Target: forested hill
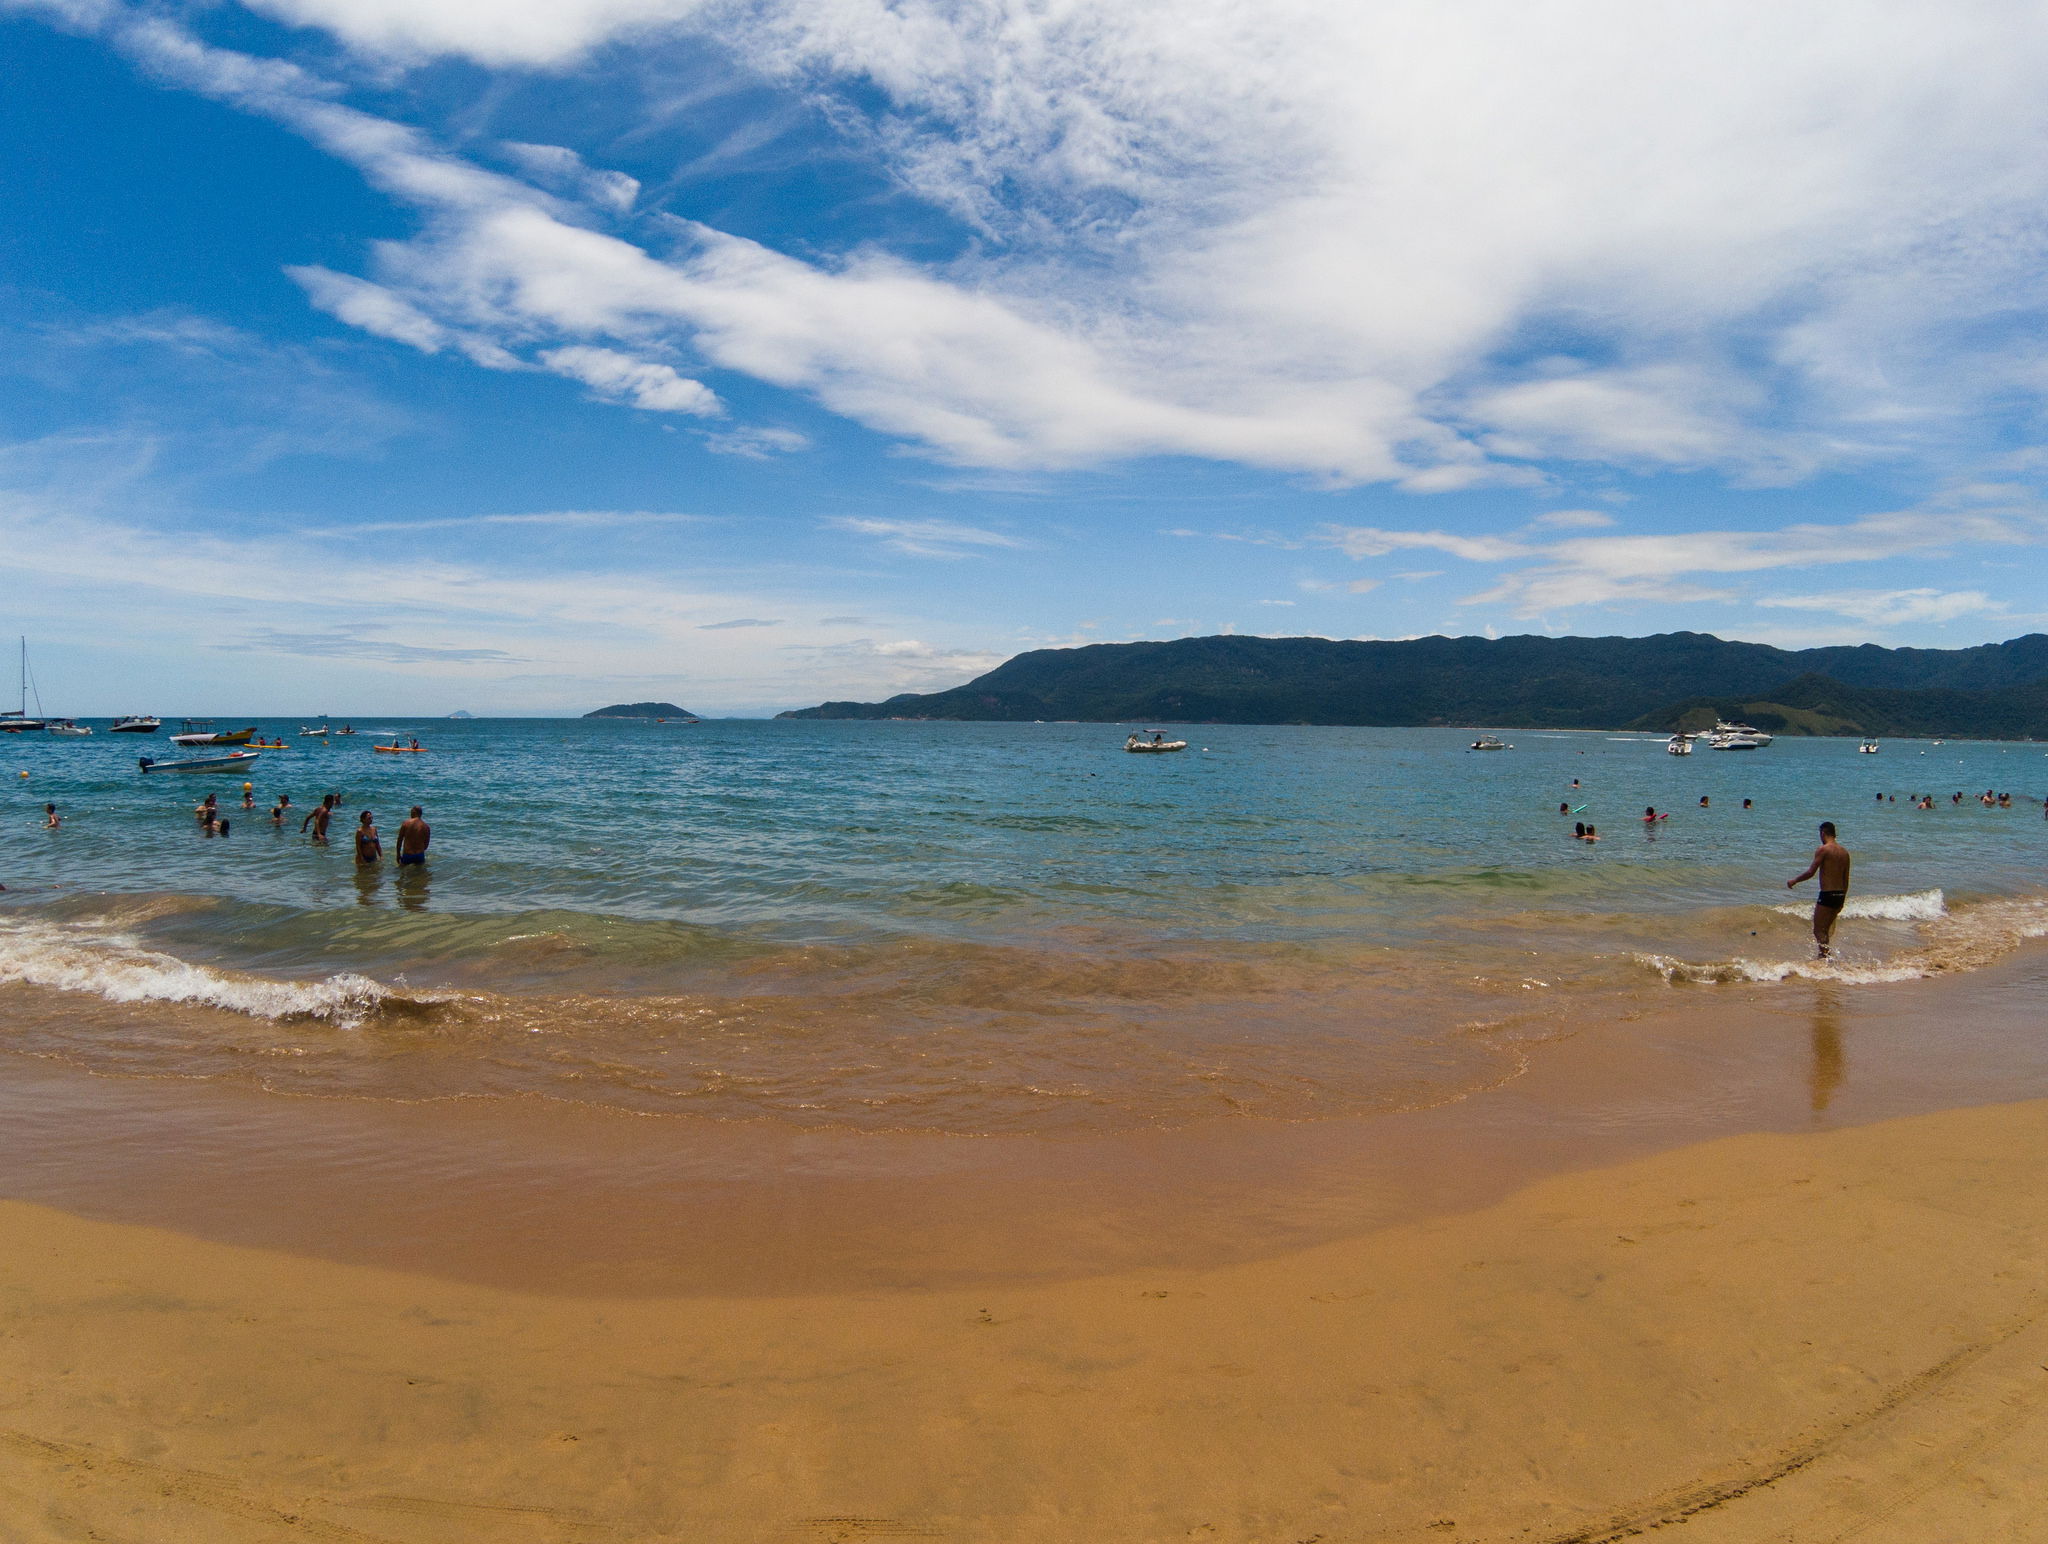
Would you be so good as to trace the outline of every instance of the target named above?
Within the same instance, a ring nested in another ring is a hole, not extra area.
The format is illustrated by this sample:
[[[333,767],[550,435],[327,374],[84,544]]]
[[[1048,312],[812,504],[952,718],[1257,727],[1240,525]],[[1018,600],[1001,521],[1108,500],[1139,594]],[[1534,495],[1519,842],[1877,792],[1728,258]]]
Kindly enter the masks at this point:
[[[790,718],[1139,721],[1672,729],[1717,712],[1744,713],[1761,727],[1798,733],[2048,736],[2048,634],[1955,650],[1853,646],[1791,651],[1696,633],[1674,633],[1642,638],[1466,637],[1367,642],[1232,635],[1028,651],[965,685],[937,693],[900,695],[879,703],[834,702],[781,715]]]

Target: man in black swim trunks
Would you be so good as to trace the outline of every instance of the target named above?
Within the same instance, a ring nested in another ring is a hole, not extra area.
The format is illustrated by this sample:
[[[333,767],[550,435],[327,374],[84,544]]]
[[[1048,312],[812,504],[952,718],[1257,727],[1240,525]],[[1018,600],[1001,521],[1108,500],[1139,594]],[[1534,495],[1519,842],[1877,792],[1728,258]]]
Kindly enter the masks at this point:
[[[397,832],[397,863],[402,867],[424,864],[432,832],[423,818],[423,806],[412,806],[408,820],[402,823]]]
[[[1807,869],[1786,883],[1790,889],[1818,873],[1820,885],[1813,910],[1812,927],[1819,958],[1830,957],[1832,932],[1845,904],[1852,860],[1849,851],[1838,843],[1835,824],[1824,821],[1819,828],[1822,841]]]

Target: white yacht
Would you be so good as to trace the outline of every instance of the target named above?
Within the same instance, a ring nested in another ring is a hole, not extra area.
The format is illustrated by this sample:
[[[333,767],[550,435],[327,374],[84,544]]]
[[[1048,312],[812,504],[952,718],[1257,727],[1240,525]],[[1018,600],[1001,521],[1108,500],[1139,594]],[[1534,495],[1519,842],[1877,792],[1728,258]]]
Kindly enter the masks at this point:
[[[121,716],[113,721],[109,729],[109,733],[126,733],[155,734],[162,728],[162,721],[158,716],[147,714]]]
[[[1860,754],[1877,754],[1881,750],[1878,741],[1874,738],[1866,738],[1858,747]]]
[[[1719,750],[1753,750],[1768,746],[1773,738],[1770,734],[1749,725],[1721,720],[1707,734],[1709,748]]]
[[[1688,756],[1694,752],[1693,736],[1681,732],[1670,737],[1665,747],[1668,754],[1675,756]]]
[[[1487,751],[1511,749],[1512,747],[1491,734],[1487,734],[1472,742],[1469,748],[1475,751]]]

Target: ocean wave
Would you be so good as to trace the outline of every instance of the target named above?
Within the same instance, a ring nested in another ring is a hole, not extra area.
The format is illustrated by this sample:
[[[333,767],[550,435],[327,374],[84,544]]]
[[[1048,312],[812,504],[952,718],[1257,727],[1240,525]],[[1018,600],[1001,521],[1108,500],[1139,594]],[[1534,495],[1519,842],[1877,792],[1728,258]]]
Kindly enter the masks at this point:
[[[1899,921],[1930,922],[1946,917],[1948,913],[1944,891],[1937,889],[1898,895],[1852,896],[1843,909],[1843,918],[1870,918]],[[1772,908],[1783,915],[1809,916],[1812,904],[1810,900],[1778,905]]]
[[[1796,978],[1858,985],[1883,984],[1923,979],[1936,971],[1922,963],[1869,964],[1853,963],[1839,959],[1791,961],[1738,958],[1720,961],[1692,962],[1655,954],[1641,954],[1635,958],[1656,971],[1670,984],[1774,983]]]
[[[311,1018],[354,1029],[386,1009],[428,1007],[433,999],[402,994],[366,976],[347,971],[311,981],[289,981],[218,970],[144,948],[130,937],[34,923],[0,930],[0,983],[92,994],[117,1003],[153,1002],[202,1005],[271,1020]]]
[[[1636,954],[1636,962],[1657,972],[1669,984],[1766,983],[1800,979],[1862,985],[1902,982],[1984,968],[2028,941],[2048,937],[2048,897],[1993,899],[1950,911],[1939,890],[1906,895],[1868,897],[1859,913],[1854,900],[1844,910],[1844,916],[1923,922],[1919,944],[1884,959],[1870,960],[1853,955],[1826,959],[1769,960],[1745,957],[1708,961],[1689,961],[1653,952]],[[1805,906],[1778,906],[1775,911],[1804,916]]]

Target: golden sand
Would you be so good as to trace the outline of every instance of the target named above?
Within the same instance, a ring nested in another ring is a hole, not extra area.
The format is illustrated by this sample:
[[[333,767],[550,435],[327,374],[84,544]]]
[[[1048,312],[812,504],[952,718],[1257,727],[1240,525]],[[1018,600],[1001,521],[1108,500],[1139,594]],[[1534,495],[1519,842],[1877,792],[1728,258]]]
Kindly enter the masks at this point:
[[[1009,1544],[1595,1542],[1655,1529],[1686,1540],[1960,1544],[2048,1538],[2048,1103],[1958,1111],[1806,1136],[1745,1135],[1536,1184],[1487,1209],[1213,1270],[1135,1273],[1021,1287],[800,1297],[555,1298],[226,1245],[14,1203],[0,1206],[0,1541],[213,1544],[306,1540],[435,1544],[477,1541],[846,1541],[917,1538]]]

